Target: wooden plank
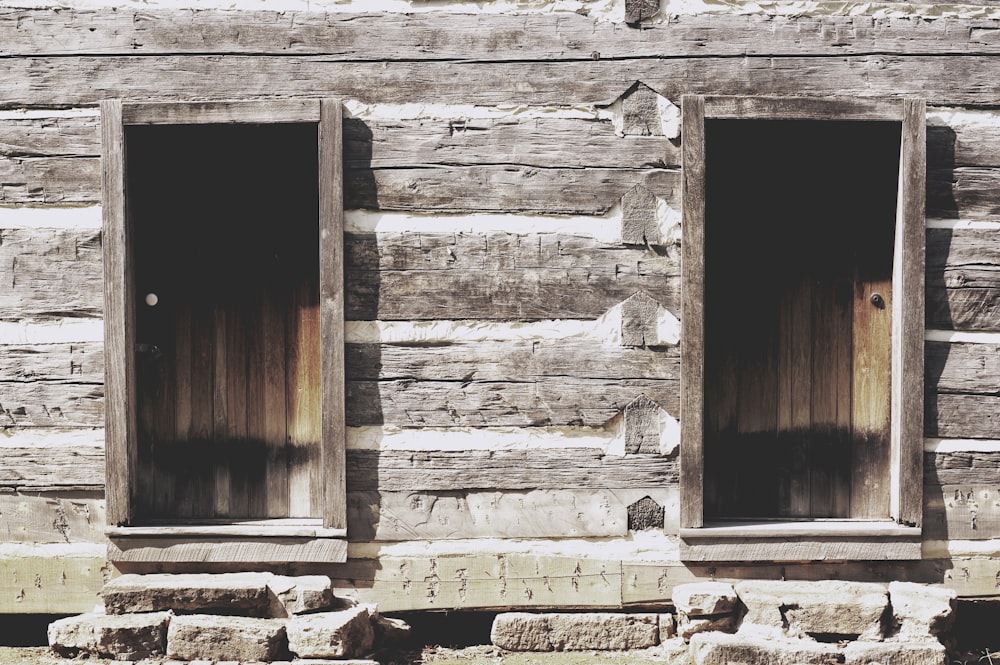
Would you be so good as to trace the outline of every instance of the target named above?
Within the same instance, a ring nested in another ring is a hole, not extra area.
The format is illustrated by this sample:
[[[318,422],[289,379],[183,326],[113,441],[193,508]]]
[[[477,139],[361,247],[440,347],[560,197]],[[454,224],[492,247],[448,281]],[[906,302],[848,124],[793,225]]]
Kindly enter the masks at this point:
[[[902,102],[895,100],[889,100],[852,98],[846,99],[769,98],[756,96],[746,97],[706,96],[705,101],[705,116],[714,119],[736,119],[805,120],[826,120],[832,117],[848,117],[854,120],[897,121],[902,119],[903,111]]]
[[[705,254],[705,167],[704,98],[686,94],[681,101],[684,123],[683,148],[683,191],[682,264],[683,268],[681,334],[682,377],[680,403],[681,436],[682,440],[680,490],[683,498],[680,524],[682,528],[700,527],[703,523],[704,481],[704,448],[705,332],[704,328]]]
[[[382,612],[435,609],[502,609],[514,607],[535,608],[618,608],[621,603],[621,562],[616,560],[600,560],[593,557],[551,556],[497,552],[499,553],[432,557],[388,557],[351,560],[337,571],[334,581],[335,590],[353,589],[361,602],[376,602]]]
[[[64,8],[60,10],[8,8],[0,18],[0,55],[9,56],[135,53],[154,56],[166,53],[204,53],[208,44],[219,54],[316,54],[356,60],[380,60],[387,52],[404,53],[413,60],[532,60],[554,58],[585,61],[598,48],[603,58],[656,57],[692,55],[800,55],[887,53],[995,53],[997,48],[998,21],[985,19],[849,16],[814,16],[727,15],[672,16],[670,21],[643,24],[642,30],[623,30],[615,24],[576,14],[473,15],[469,14],[363,14],[292,11],[288,12],[202,9],[197,12],[145,7],[141,10]],[[483,33],[495,34],[497,39],[481,40]],[[985,0],[971,0],[965,4],[990,4]]]
[[[346,561],[347,555],[347,540],[335,538],[228,538],[220,543],[220,539],[190,537],[186,538],[111,538],[108,547],[108,559],[118,565],[187,562],[197,562],[201,564],[230,563],[302,563],[311,562],[334,563]]]
[[[311,503],[323,507],[323,525],[328,528],[347,528],[346,467],[346,412],[347,390],[345,386],[344,355],[344,321],[347,300],[344,287],[344,217],[342,108],[339,100],[328,99],[321,101],[319,131],[319,198],[320,256],[319,261],[321,404],[321,424],[322,444],[320,450],[319,468],[323,484],[317,484]]]
[[[125,150],[121,100],[101,101],[103,248],[104,284],[104,339],[106,352],[105,381],[108,399],[105,408],[107,499],[107,517],[109,524],[127,524],[135,519],[136,435],[134,336],[135,319],[131,256],[131,235],[125,202]]]
[[[915,560],[921,558],[921,545],[919,538],[879,540],[868,537],[837,537],[828,539],[815,537],[811,538],[774,539],[725,538],[697,540],[691,543],[682,542],[680,556],[682,560],[704,562],[747,561],[872,560]]]
[[[598,449],[575,449],[480,451],[349,451],[347,455],[348,487],[351,492],[376,490],[386,492],[449,491],[459,488],[499,490],[534,490],[572,488],[612,489],[635,487],[665,487],[677,481],[678,466],[676,457],[635,454],[622,457],[610,456]]]
[[[212,442],[228,441],[230,436],[229,429],[228,396],[229,382],[227,374],[229,352],[226,345],[228,338],[229,323],[228,318],[230,308],[217,305],[213,312],[212,333]],[[213,503],[210,514],[222,516],[230,515],[231,482],[230,473],[230,464],[216,461],[212,469],[213,478],[211,483]]]
[[[955,343],[927,341],[925,345],[925,376],[929,387],[940,393],[949,393],[991,395],[996,392],[996,387],[1000,382],[1000,344],[970,343]]]
[[[3,383],[3,395],[0,404],[0,419],[5,427],[31,428],[38,427],[99,427],[105,425],[105,389],[103,385],[54,382]]]
[[[631,400],[640,394],[646,394],[669,413],[678,413],[679,390],[678,381],[635,379],[583,379],[552,377],[529,382],[454,382],[398,380],[377,382],[353,381],[346,384],[347,424],[353,426],[382,424],[403,427],[431,427],[546,426],[579,425],[600,427],[619,414]]]
[[[263,442],[267,448],[264,490],[267,498],[265,516],[270,517],[287,517],[289,497],[287,439],[287,393],[286,352],[287,346],[285,324],[287,301],[278,289],[267,286],[263,298],[262,318],[263,332],[263,369],[262,382],[264,415]]]
[[[926,231],[926,259],[927,325],[934,327],[948,329],[997,330],[1000,319],[1000,237],[994,230],[976,229],[943,229],[933,228]]]
[[[346,375],[349,381],[375,380],[454,381],[523,381],[548,377],[602,378],[632,378],[680,380],[680,353],[677,347],[662,347],[655,349],[636,347],[611,347],[598,340],[553,340],[437,344],[433,345],[389,344],[346,344]]]
[[[0,551],[0,612],[14,614],[52,614],[56,615],[91,612],[100,601],[100,591],[113,574],[102,554],[95,554],[93,545],[74,551],[71,545],[44,545]]]
[[[178,104],[160,103],[135,104],[131,103],[123,105],[123,122],[128,125],[171,124],[209,124],[314,122],[319,122],[319,104],[318,100],[300,99],[289,100],[203,102],[186,102]]]
[[[103,495],[98,492],[77,492],[52,492],[24,494],[18,493],[0,493],[0,539],[6,543],[104,543],[105,512]]]
[[[891,281],[884,279],[866,280],[860,276],[855,285],[853,341],[852,432],[851,517],[876,519],[888,517],[890,513],[890,417],[891,353],[893,344],[891,312],[895,308]],[[877,295],[882,306],[873,303],[872,298]]]
[[[943,394],[935,395],[931,394],[926,397],[924,407],[925,411],[924,432],[925,436],[948,438],[975,438],[996,439],[1000,438],[1000,396],[993,395]]]
[[[287,319],[288,332],[286,409],[289,452],[289,515],[293,517],[317,516],[322,514],[322,501],[313,502],[313,497],[322,494],[312,485],[322,482],[319,465],[320,447],[322,443],[322,410],[320,360],[321,353],[318,284],[303,281],[295,289]]]
[[[24,203],[67,204],[78,204],[96,203],[100,201],[100,161],[93,157],[45,157],[30,157],[0,158],[0,204],[13,205]]]
[[[961,540],[987,540],[1000,537],[1000,497],[996,483],[987,485],[979,484],[929,485],[924,488],[924,539]]]
[[[247,329],[250,325],[247,321],[248,311],[244,305],[234,305],[227,313],[226,348],[226,368],[227,386],[226,390],[228,423],[227,429],[233,441],[246,441],[248,437],[248,370]],[[250,516],[250,489],[248,485],[247,468],[241,464],[231,464],[229,468],[229,514],[235,516]]]
[[[234,474],[240,477],[238,486],[245,487],[248,495],[247,501],[249,517],[259,518],[267,516],[266,467],[266,411],[264,325],[263,294],[256,293],[250,298],[245,319],[248,323],[246,330],[247,367],[246,371],[247,391],[246,405],[247,413],[246,443],[247,453],[242,463],[234,466]]]
[[[924,469],[924,484],[928,486],[934,485],[945,486],[996,486],[997,472],[1000,467],[1000,452],[949,452],[936,454],[930,453],[925,454]]]
[[[33,344],[8,344],[0,345],[0,383],[46,381],[78,382],[82,384],[103,384],[104,376],[104,345],[98,341],[77,343]]]
[[[922,437],[924,414],[924,371],[921,367],[924,356],[925,287],[925,230],[924,215],[926,199],[926,113],[924,100],[910,99],[904,101],[904,115],[900,163],[900,175],[893,269],[893,298],[896,304],[892,313],[891,406],[892,449],[890,462],[893,475],[894,494],[898,491],[898,505],[892,505],[893,516],[901,523],[919,526],[922,522],[922,494],[921,487],[923,454]]]
[[[104,448],[100,446],[68,445],[54,445],[41,447],[0,447],[0,486],[21,491],[41,491],[49,489],[99,491],[105,488],[105,461]],[[58,433],[52,433],[52,439],[58,439]]]
[[[998,63],[988,55],[957,55],[946,57],[896,55],[755,56],[732,58],[698,57],[672,59],[670,68],[662,67],[662,48],[656,57],[567,61],[470,62],[466,61],[398,61],[386,68],[381,61],[342,61],[322,56],[269,56],[161,55],[154,58],[133,55],[34,57],[11,59],[0,81],[9,91],[5,102],[12,106],[82,105],[95,103],[100,97],[125,96],[134,101],[170,101],[194,98],[207,100],[336,96],[355,99],[363,103],[403,103],[434,99],[439,103],[459,103],[492,106],[506,104],[592,104],[612,102],[638,79],[670,100],[685,94],[755,94],[764,96],[925,98],[929,104],[973,105],[990,104],[993,99],[988,83],[996,78]]]
[[[0,233],[0,263],[3,267],[3,288],[0,292],[0,319],[6,320],[62,318],[68,312],[81,317],[101,317],[104,310],[102,292],[103,287],[101,233],[98,229],[2,229]]]
[[[474,538],[507,538],[600,537],[625,536],[628,530],[628,506],[648,495],[669,513],[667,530],[677,531],[678,494],[676,484],[665,487],[616,489],[556,489],[513,491],[453,491],[353,492],[349,493],[348,530],[352,541],[440,540]]]

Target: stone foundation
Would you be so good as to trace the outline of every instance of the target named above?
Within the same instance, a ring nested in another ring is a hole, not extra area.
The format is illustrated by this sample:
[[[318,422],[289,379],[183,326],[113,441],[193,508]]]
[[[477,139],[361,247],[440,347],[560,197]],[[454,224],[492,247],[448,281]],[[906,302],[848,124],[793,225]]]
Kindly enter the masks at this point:
[[[674,614],[510,613],[497,615],[491,636],[495,645],[511,651],[612,650],[657,647],[663,661],[675,665],[827,665],[834,662],[849,665],[946,665],[946,651],[941,639],[951,627],[956,600],[954,591],[910,583],[872,584],[835,581],[798,582],[774,581],[747,581],[734,586],[716,581],[681,585],[673,589]]]
[[[63,656],[85,655],[133,661],[158,656],[177,661],[215,661],[320,663],[329,662],[375,663],[364,659],[372,653],[378,639],[382,646],[408,637],[410,630],[404,622],[381,618],[373,605],[350,606],[350,601],[334,597],[329,578],[321,576],[284,577],[267,573],[124,575],[108,583],[103,589],[104,610],[50,623],[48,635],[51,648]]]
[[[952,627],[956,597],[952,590],[909,583],[871,584],[834,581],[747,581],[736,585],[707,581],[674,587],[672,612],[539,613],[517,612],[497,614],[490,637],[500,649],[525,652],[642,651],[669,665],[777,665],[842,663],[846,665],[947,665],[944,641]],[[105,585],[103,611],[57,621],[49,626],[49,645],[62,656],[93,655],[127,661],[161,656],[176,661],[232,661],[314,663],[369,662],[374,650],[409,636],[410,628],[403,621],[381,618],[372,606],[354,605],[333,595],[328,577],[283,577],[262,572],[213,575],[125,575]]]

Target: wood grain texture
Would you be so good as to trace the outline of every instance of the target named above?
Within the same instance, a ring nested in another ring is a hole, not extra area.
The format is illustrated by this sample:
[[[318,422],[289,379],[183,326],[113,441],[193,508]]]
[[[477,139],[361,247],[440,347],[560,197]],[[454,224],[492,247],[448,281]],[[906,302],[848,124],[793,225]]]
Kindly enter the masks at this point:
[[[0,487],[24,491],[58,490],[63,491],[101,491],[105,488],[104,448],[96,446],[48,446],[44,447],[0,447]],[[59,434],[52,434],[53,438],[57,438]]]
[[[625,536],[628,525],[628,507],[643,497],[654,497],[666,514],[667,529],[673,531],[677,528],[678,495],[676,483],[662,487],[615,489],[544,489],[516,491],[460,490],[451,491],[353,492],[349,493],[348,532],[352,541],[398,541],[428,539],[588,537]]]
[[[105,386],[106,477],[107,518],[110,525],[128,525],[135,517],[136,476],[137,458],[135,437],[137,432],[135,392],[135,323],[130,222],[125,200],[125,136],[122,121],[122,104],[119,99],[101,102],[102,181],[104,300]]]
[[[0,54],[7,56],[97,54],[160,55],[164,53],[203,53],[209,43],[221,54],[323,55],[341,59],[380,60],[387,52],[400,53],[413,60],[455,59],[525,60],[555,58],[590,61],[596,48],[604,58],[710,55],[795,55],[887,53],[995,53],[1000,47],[1000,21],[979,19],[934,19],[852,16],[789,17],[758,15],[730,15],[672,16],[669,22],[645,24],[642,30],[622,30],[611,23],[576,14],[545,15],[391,14],[202,10],[191,12],[162,9],[63,9],[58,11],[9,8],[0,17]],[[988,4],[987,0],[973,0],[966,4]],[[480,38],[485,32],[495,36],[488,41]],[[553,38],[554,25],[559,27],[558,39]]]
[[[103,496],[99,492],[59,491],[58,492],[0,493],[0,538],[6,543],[104,543],[105,512]]]
[[[973,330],[1000,330],[1000,237],[995,231],[980,229],[941,229],[933,228],[926,231],[926,283],[927,303],[926,318],[928,326],[944,329]]]
[[[625,445],[626,454],[656,454],[660,452],[661,419],[662,409],[654,402],[644,395],[640,395],[626,406],[624,411]]]
[[[334,563],[347,561],[347,540],[331,538],[229,538],[223,539],[199,538],[165,538],[111,538],[108,547],[108,560],[116,564],[164,564],[177,562],[266,564],[311,562]]]
[[[679,380],[680,356],[675,346],[658,349],[610,346],[597,340],[554,340],[429,344],[362,344],[350,343],[346,345],[346,375],[349,381],[388,380],[439,381],[526,381],[553,377]]]
[[[102,290],[103,286],[101,232],[94,229],[2,229],[0,233],[0,274],[4,287],[0,293],[0,319],[5,320],[60,318],[68,314],[81,317],[99,317],[103,314]]]
[[[42,546],[26,551],[0,556],[0,612],[7,614],[62,614],[91,612],[100,601],[100,591],[113,574],[104,555],[94,555],[92,547],[78,553],[66,552],[64,548],[51,549]]]
[[[644,292],[639,292],[624,300],[621,306],[621,342],[622,346],[637,348],[659,346],[661,342],[658,331],[658,317],[661,304]]]
[[[333,574],[335,590],[356,589],[361,602],[377,602],[381,611],[388,612],[419,609],[501,609],[514,607],[537,608],[615,608],[621,605],[621,561],[584,557],[536,556],[528,554],[500,553],[434,557],[382,557],[378,561],[362,559],[351,560]]]
[[[995,484],[980,484],[971,483],[951,485],[927,485],[924,494],[924,537],[928,539],[987,540],[1000,537],[1000,497]]]
[[[598,489],[667,486],[677,481],[677,456],[647,455],[608,456],[598,449],[572,449],[489,451],[349,451],[347,457],[347,485],[349,491],[445,491],[457,488],[515,490],[578,488]]]
[[[345,454],[346,444],[346,411],[347,391],[345,387],[344,334],[345,305],[344,282],[344,202],[342,158],[343,148],[341,103],[337,100],[322,100],[320,108],[319,141],[319,198],[320,254],[319,277],[321,436],[319,471],[321,482],[312,495],[313,503],[323,505],[323,526],[329,528],[347,528],[346,472]]]
[[[560,62],[509,62],[395,61],[388,68],[380,61],[335,61],[323,56],[218,55],[163,55],[153,58],[129,55],[97,56],[81,55],[11,59],[0,81],[10,91],[5,102],[15,106],[92,104],[108,96],[125,96],[131,100],[164,101],[197,98],[206,100],[338,96],[369,103],[407,103],[433,98],[440,102],[486,105],[519,104],[564,104],[570,89],[577,104],[609,104],[639,79],[667,99],[677,99],[683,94],[756,94],[768,96],[925,98],[929,104],[989,105],[993,98],[988,83],[996,78],[998,63],[987,55],[932,56],[891,54],[717,58],[699,57],[673,60],[671,68],[662,68],[660,57]]]
[[[896,302],[892,320],[891,402],[892,442],[891,466],[899,504],[893,507],[895,517],[900,523],[920,526],[922,514],[922,492],[920,488],[923,458],[922,434],[924,418],[923,399],[925,370],[920,367],[924,357],[926,246],[925,212],[927,159],[926,150],[926,108],[923,100],[904,99],[898,207],[893,268],[893,297]]]
[[[680,414],[682,447],[680,488],[683,499],[680,526],[684,528],[700,527],[703,523],[704,481],[704,444],[705,320],[704,307],[705,285],[705,139],[704,98],[686,94],[682,100],[684,186],[683,190],[682,265],[683,293],[681,323],[681,343],[682,373]]]
[[[669,413],[677,413],[679,387],[676,380],[635,379],[581,379],[570,377],[545,377],[532,382],[478,381],[473,382],[393,380],[389,381],[351,381],[346,384],[347,426],[388,425],[402,427],[467,427],[512,426],[518,427],[579,425],[600,427],[616,416],[639,394],[646,394]]]
[[[924,435],[929,436],[947,438],[973,438],[996,439],[1000,438],[1000,396],[993,394],[988,395],[943,393],[927,395],[925,401]]]
[[[935,454],[929,453],[924,454],[924,485],[957,486],[996,485],[997,472],[1000,467],[1000,453],[992,452],[952,452]]]
[[[680,558],[684,561],[700,562],[765,561],[825,561],[918,560],[921,556],[921,544],[918,538],[880,540],[869,537],[835,538],[754,539],[738,538],[700,539],[694,543],[682,541]]]

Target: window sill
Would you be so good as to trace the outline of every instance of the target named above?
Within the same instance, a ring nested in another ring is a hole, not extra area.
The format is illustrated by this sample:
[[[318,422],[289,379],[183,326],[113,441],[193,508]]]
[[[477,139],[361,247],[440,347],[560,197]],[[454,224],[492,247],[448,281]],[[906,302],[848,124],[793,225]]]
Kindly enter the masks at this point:
[[[280,519],[235,522],[229,521],[201,521],[180,523],[153,523],[141,526],[107,527],[104,534],[109,538],[108,559],[116,563],[201,562],[206,563],[274,563],[307,562],[339,563],[347,560],[346,530],[323,528],[321,519]]]
[[[684,528],[680,530],[682,560],[703,562],[746,561],[832,561],[855,560],[913,560],[921,558],[921,528],[902,526],[890,521],[818,520],[814,521],[764,522],[742,522],[709,523],[700,528]]]

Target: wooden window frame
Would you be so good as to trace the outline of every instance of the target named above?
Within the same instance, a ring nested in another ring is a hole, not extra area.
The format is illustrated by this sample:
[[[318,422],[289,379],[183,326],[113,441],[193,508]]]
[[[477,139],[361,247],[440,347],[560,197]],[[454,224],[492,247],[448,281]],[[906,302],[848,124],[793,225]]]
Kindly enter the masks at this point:
[[[683,222],[682,227],[682,330],[680,490],[681,494],[681,559],[690,561],[919,559],[922,515],[923,461],[923,418],[926,113],[924,100],[771,98],[686,95],[682,99]],[[895,305],[892,313],[890,459],[890,521],[826,520],[769,522],[753,524],[711,524],[704,520],[704,419],[705,149],[705,119],[766,120],[845,120],[902,122],[902,129],[892,282]]]
[[[116,99],[101,101],[103,247],[105,312],[106,509],[112,561],[253,561],[346,561],[346,531],[343,240],[342,108],[339,99],[175,103],[131,103]],[[125,127],[138,125],[245,124],[277,124],[282,123],[315,123],[318,128],[318,154],[321,412],[320,462],[324,481],[322,518],[273,520],[168,526],[137,525],[137,435],[135,345],[135,295],[132,280],[132,235],[126,201]]]

